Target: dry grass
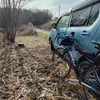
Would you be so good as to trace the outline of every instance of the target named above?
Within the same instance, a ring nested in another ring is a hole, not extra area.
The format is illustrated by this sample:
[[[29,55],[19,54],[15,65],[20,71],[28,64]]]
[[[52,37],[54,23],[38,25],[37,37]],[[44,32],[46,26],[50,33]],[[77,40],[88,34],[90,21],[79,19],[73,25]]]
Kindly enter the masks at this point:
[[[42,33],[38,32],[39,36],[43,39],[46,39],[48,42],[49,38],[49,35],[47,34]]]
[[[1,100],[84,100],[82,97],[83,93],[82,88],[79,84],[71,82],[67,82],[62,80],[55,76],[54,72],[51,65],[51,61],[52,53],[49,48],[49,44],[47,40],[43,38],[42,39],[40,35],[36,37],[32,36],[20,36],[16,37],[16,42],[25,44],[25,48],[19,48],[17,44],[12,45],[8,45],[8,46],[0,50],[0,96]],[[70,75],[70,77],[74,78],[74,75]]]
[[[17,32],[17,36],[29,36],[36,35],[37,36],[38,35],[35,28],[30,26],[26,26],[23,30]]]
[[[32,35],[37,36],[38,36],[38,33],[36,32],[36,28],[31,26],[27,26],[22,29],[24,30],[18,31],[16,33],[16,35],[19,36],[34,36]],[[5,33],[1,33],[0,31],[0,47],[3,47],[1,46],[11,43],[7,41],[5,37]]]
[[[0,33],[0,45],[2,43],[3,39],[3,35],[4,34]]]
[[[42,29],[49,31],[51,28],[51,23],[49,22],[41,26]]]

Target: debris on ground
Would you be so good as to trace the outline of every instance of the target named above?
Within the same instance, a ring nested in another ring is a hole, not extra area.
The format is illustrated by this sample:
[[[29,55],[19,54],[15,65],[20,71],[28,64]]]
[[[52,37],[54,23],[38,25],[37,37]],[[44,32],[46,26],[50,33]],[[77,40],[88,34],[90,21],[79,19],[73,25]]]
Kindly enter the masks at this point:
[[[17,43],[16,43],[12,45],[8,45],[0,50],[0,100],[85,100],[83,94],[82,88],[78,83],[68,82],[65,81],[58,78],[54,73],[53,69],[51,65],[51,61],[52,53],[49,48],[49,44],[48,41],[42,39],[38,36],[36,37],[18,37],[16,38],[20,38],[17,42],[20,40],[21,43],[24,44],[24,48],[20,48]]]

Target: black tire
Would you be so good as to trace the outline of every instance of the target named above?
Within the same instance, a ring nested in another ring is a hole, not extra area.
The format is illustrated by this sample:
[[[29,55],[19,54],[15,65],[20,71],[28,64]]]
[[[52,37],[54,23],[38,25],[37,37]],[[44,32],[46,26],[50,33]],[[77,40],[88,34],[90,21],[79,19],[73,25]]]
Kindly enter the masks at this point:
[[[53,45],[51,38],[49,41],[50,45],[50,50],[54,51],[55,49]]]
[[[90,89],[85,86],[84,87],[84,91],[86,98],[86,100],[100,100],[100,84],[96,76],[94,68],[92,68],[88,70],[85,76],[84,81],[85,83],[97,90],[97,92],[94,92],[94,91]],[[99,76],[100,79],[100,67],[99,67],[95,69],[97,70],[96,71]]]
[[[52,65],[55,73],[58,77],[63,78],[67,77],[69,74],[71,69],[71,65],[69,56],[66,52],[64,56],[62,56],[65,50],[63,47],[60,47],[56,49],[55,50],[52,57]],[[62,53],[59,53],[60,52]],[[65,58],[65,56],[66,56],[66,57]]]
[[[83,76],[84,74],[87,70],[88,69],[91,67],[90,64],[90,62],[86,61],[84,61],[80,63],[78,67],[78,70],[79,76]]]

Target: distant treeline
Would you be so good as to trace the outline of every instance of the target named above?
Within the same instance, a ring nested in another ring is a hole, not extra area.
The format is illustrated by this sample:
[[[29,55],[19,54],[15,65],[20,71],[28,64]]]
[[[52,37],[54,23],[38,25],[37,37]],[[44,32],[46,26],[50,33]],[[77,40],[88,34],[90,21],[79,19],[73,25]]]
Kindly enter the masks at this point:
[[[52,14],[49,10],[41,10],[37,9],[31,10],[23,9],[17,10],[19,9],[14,9],[16,10],[16,14],[14,16],[15,19],[19,19],[16,21],[18,21],[16,26],[19,27],[23,25],[25,25],[29,23],[30,21],[33,25],[37,26],[40,26],[45,23],[49,22],[52,18],[53,15]],[[0,19],[0,27],[5,27],[3,26],[4,24],[2,23],[7,23],[5,22],[7,21]],[[2,12],[3,8],[0,8],[0,12],[1,12]],[[18,16],[19,13],[19,18]],[[2,13],[0,13],[1,15]]]

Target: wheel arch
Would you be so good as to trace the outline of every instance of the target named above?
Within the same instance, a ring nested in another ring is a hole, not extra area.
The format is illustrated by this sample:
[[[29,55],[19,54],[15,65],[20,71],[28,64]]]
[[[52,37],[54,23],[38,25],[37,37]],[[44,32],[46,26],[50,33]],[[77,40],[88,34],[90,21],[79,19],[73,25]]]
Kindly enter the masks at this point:
[[[55,50],[54,46],[52,42],[52,38],[50,36],[49,39],[49,43],[51,47],[51,50]],[[51,44],[50,42],[51,40]]]
[[[79,65],[82,61],[87,61],[87,59],[83,56],[81,56],[78,61]]]
[[[51,37],[49,37],[49,43],[50,45],[50,41]]]

